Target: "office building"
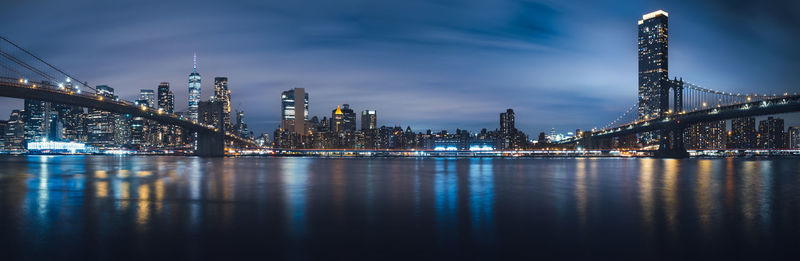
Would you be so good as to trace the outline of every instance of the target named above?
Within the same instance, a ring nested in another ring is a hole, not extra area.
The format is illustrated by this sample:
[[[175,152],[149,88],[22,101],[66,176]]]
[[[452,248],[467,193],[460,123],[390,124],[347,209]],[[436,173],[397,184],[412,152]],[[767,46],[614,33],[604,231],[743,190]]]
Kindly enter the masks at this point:
[[[22,150],[26,148],[24,126],[23,112],[19,110],[13,110],[11,113],[5,129],[4,136],[4,151],[17,151]]]
[[[349,106],[349,104],[343,104],[341,107],[341,112],[343,116],[342,123],[342,127],[343,131],[348,132],[355,132],[356,128],[356,113]]]
[[[161,82],[158,86],[158,105],[164,112],[169,113],[174,113],[174,93],[170,90],[170,86],[168,82]]]
[[[41,141],[47,140],[50,120],[50,104],[41,100],[25,99],[24,102],[23,118],[24,124],[24,136],[26,142]]]
[[[222,120],[223,128],[227,131],[232,130],[231,111],[231,93],[228,87],[228,81],[227,77],[215,77],[214,82],[215,91],[213,98],[216,102],[220,102],[223,109],[222,116]]]
[[[86,121],[87,123],[87,143],[96,147],[107,147],[115,145],[115,135],[116,116],[110,112],[93,108],[89,108]],[[114,99],[114,89],[106,85],[96,86],[97,94],[106,97],[110,99]],[[125,129],[121,129],[116,132],[121,132],[126,131]]]
[[[361,130],[373,130],[377,128],[377,115],[375,110],[364,110],[362,111],[361,120]]]
[[[194,61],[193,72],[189,74],[188,93],[188,108],[187,110],[188,116],[191,121],[198,121],[198,114],[199,104],[201,97],[201,77],[197,70],[197,59],[195,53],[194,57]]]
[[[308,106],[309,94],[305,92],[305,88],[294,88],[294,89],[283,92],[281,96],[281,120],[281,128],[287,131],[297,133],[306,133],[306,122],[308,119]],[[297,100],[296,97],[300,97]]]

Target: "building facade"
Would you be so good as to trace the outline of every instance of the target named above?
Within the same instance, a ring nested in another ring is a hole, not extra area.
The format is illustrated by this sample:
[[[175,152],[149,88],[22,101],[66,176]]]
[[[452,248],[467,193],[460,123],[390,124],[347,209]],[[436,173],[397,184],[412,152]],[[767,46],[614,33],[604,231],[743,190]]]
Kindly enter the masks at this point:
[[[729,142],[728,149],[749,149],[757,147],[756,143],[757,131],[756,133],[755,117],[745,117],[743,118],[738,118],[731,120],[731,130],[728,142]]]
[[[194,61],[193,72],[188,76],[189,81],[188,86],[188,107],[187,111],[189,119],[193,121],[198,121],[198,108],[201,97],[201,77],[197,70],[197,62],[196,55],[194,55]]]
[[[281,128],[284,130],[296,133],[305,133],[306,129],[305,125],[308,120],[308,107],[309,95],[304,88],[294,88],[294,89],[282,92],[281,99]],[[299,99],[295,98],[299,97]]]
[[[156,96],[154,90],[150,89],[141,89],[140,91],[140,95],[139,100],[143,100],[146,101],[148,107],[153,108],[157,108]]]
[[[768,118],[759,122],[758,133],[757,137],[759,148],[766,149],[779,149],[784,147],[783,137],[784,129],[784,120],[780,118],[768,117]]]
[[[362,131],[367,130],[373,130],[377,128],[377,114],[375,110],[364,110],[362,111],[361,120],[361,129]]]
[[[228,77],[215,77],[214,82],[215,91],[214,94],[214,100],[221,103],[223,110],[222,118],[222,122],[224,129],[228,131],[232,130],[231,111],[231,93],[228,87]]]
[[[668,79],[668,14],[661,10],[643,15],[643,19],[638,21],[638,120],[660,117],[661,112],[662,92]]]

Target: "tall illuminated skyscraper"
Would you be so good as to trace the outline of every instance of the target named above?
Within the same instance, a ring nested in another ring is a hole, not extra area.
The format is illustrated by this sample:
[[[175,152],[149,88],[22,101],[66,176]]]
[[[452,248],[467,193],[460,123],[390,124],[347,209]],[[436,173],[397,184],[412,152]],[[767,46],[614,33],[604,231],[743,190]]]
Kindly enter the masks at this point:
[[[201,93],[201,77],[197,70],[197,63],[196,54],[194,54],[193,59],[194,62],[193,71],[189,76],[188,91],[188,115],[190,120],[194,121],[198,121],[198,107],[200,99]]]
[[[231,115],[231,93],[228,87],[228,81],[227,77],[215,77],[214,80],[214,100],[221,103],[223,108],[222,123],[224,129],[229,131],[232,130]]]
[[[170,89],[169,82],[161,82],[158,86],[158,102],[159,108],[163,109],[164,112],[170,113],[174,113],[174,97],[173,93]]]
[[[668,79],[668,13],[660,10],[643,15],[643,19],[638,21],[638,60],[639,64],[638,83],[638,119],[655,118],[660,116],[661,103],[665,101],[670,102],[666,97],[661,97],[663,90]]]

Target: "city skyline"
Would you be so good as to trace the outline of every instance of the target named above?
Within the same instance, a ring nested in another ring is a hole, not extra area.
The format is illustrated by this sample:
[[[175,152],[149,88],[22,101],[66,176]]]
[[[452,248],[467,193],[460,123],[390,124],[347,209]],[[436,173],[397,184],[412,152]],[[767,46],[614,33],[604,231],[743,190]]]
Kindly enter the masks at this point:
[[[116,57],[99,56],[111,63],[126,62],[124,73],[104,68],[106,74],[94,76],[99,70],[83,70],[92,66],[91,59],[66,59],[65,49],[77,48],[73,53],[81,53],[91,48],[66,44],[46,47],[27,39],[9,22],[9,36],[61,65],[76,69],[76,75],[93,81],[91,85],[108,85],[114,87],[121,98],[133,100],[141,89],[156,89],[160,81],[170,82],[175,94],[175,111],[186,111],[186,78],[192,53],[198,51],[198,70],[205,78],[201,100],[212,95],[211,77],[226,76],[230,78],[232,109],[247,111],[249,127],[257,133],[270,132],[279,125],[280,101],[274,98],[276,94],[295,87],[304,88],[314,94],[309,114],[323,116],[338,104],[348,103],[357,111],[366,109],[377,110],[381,115],[380,125],[412,126],[415,131],[463,128],[475,131],[496,126],[496,112],[511,108],[517,111],[519,128],[531,134],[554,128],[565,131],[580,128],[600,127],[622,112],[635,97],[636,77],[635,41],[636,21],[642,14],[659,9],[669,10],[671,17],[671,75],[679,75],[710,88],[737,91],[760,82],[777,86],[773,91],[785,91],[777,81],[794,82],[797,74],[791,72],[796,55],[792,49],[781,59],[771,56],[771,62],[757,66],[745,63],[745,57],[716,57],[701,59],[690,54],[706,52],[713,54],[722,51],[707,47],[710,36],[699,33],[693,22],[711,27],[722,26],[696,14],[730,18],[737,11],[727,7],[716,7],[709,2],[694,5],[644,4],[610,12],[594,9],[593,15],[611,18],[598,25],[588,36],[606,32],[593,46],[564,42],[586,32],[569,27],[587,22],[571,14],[585,13],[592,5],[581,7],[553,4],[530,4],[513,17],[531,17],[528,25],[550,33],[530,31],[511,32],[522,27],[507,16],[498,15],[498,32],[465,32],[463,43],[428,38],[423,35],[410,35],[399,40],[400,50],[394,54],[380,47],[387,41],[381,33],[370,30],[363,41],[367,48],[363,52],[348,46],[341,48],[305,45],[301,43],[337,37],[336,31],[317,37],[305,35],[286,35],[300,43],[293,48],[269,45],[259,51],[247,49],[254,57],[241,58],[242,54],[227,57],[237,44],[234,40],[230,47],[208,40],[197,41],[205,46],[178,47],[160,42],[131,46]],[[344,66],[301,69],[293,68],[332,54],[309,55],[323,49],[336,49],[336,56],[349,52],[356,58],[372,53],[384,59],[347,59],[347,55],[329,62],[341,62]],[[721,49],[737,49],[745,56],[768,52],[767,48],[777,43],[763,38],[754,52],[747,52],[739,45],[746,30],[735,32],[720,29],[719,35],[733,43]],[[756,14],[727,21],[733,24],[765,24],[763,13],[777,12],[771,6],[755,6]],[[445,22],[437,21],[410,22],[392,21],[399,24],[377,24],[388,29],[399,29],[414,26],[430,28]],[[721,73],[707,62],[721,60],[753,73]],[[152,54],[165,54],[152,66],[140,66],[147,60],[130,54],[156,50]],[[409,68],[415,66],[440,66],[443,75],[434,77]],[[485,66],[467,63],[474,56],[483,56],[488,64],[509,63],[496,69],[483,70]],[[296,25],[314,25],[334,18],[325,16],[318,18],[299,16]],[[276,60],[263,59],[262,53],[274,53],[278,49],[298,56]],[[603,71],[569,69],[579,57]],[[505,4],[485,4],[504,12],[524,4],[503,2]],[[22,107],[20,101],[3,98],[3,111]],[[293,14],[299,8],[290,5],[274,7],[278,13]],[[412,59],[385,64],[387,59],[401,54],[411,54]],[[176,16],[174,21],[166,23],[167,27],[180,27],[188,17]],[[426,83],[408,84],[398,78],[427,79]],[[354,70],[366,67],[392,70],[375,73],[368,69],[353,75]],[[132,32],[142,29],[142,24],[132,23],[122,27]],[[475,40],[506,39],[501,46]],[[9,10],[23,10],[31,7],[24,4],[13,4]],[[561,77],[566,70],[579,72],[579,77]],[[473,4],[467,4],[465,16],[475,15]],[[96,44],[101,52],[119,42],[111,41],[110,45]],[[453,50],[445,56],[429,52],[441,49]],[[236,61],[259,69],[241,70]],[[794,25],[783,23],[776,28],[789,31]],[[145,38],[172,36],[144,33]],[[202,11],[210,8],[201,2],[195,9]],[[237,24],[240,19],[229,18],[224,24]],[[340,9],[356,8],[357,4],[346,3]],[[526,61],[505,56],[510,54],[523,56]],[[430,53],[430,57],[418,57],[418,51]],[[546,61],[554,66],[542,67],[540,60]],[[610,63],[612,68],[602,68],[597,64]],[[291,73],[275,67],[298,69]],[[385,36],[395,36],[397,32],[387,30]],[[466,102],[456,105],[450,101],[456,99]],[[163,73],[146,73],[157,68]],[[522,46],[509,47],[509,41]],[[548,70],[552,77],[541,77]],[[462,85],[455,80],[473,82]],[[452,11],[446,11],[447,17],[453,17]],[[773,66],[785,69],[767,70]],[[90,30],[87,35],[103,30]],[[768,77],[777,73],[784,77]],[[569,50],[582,54],[577,57]],[[775,19],[787,18],[778,14]],[[608,88],[617,92],[601,91]],[[593,116],[582,112],[593,111]]]

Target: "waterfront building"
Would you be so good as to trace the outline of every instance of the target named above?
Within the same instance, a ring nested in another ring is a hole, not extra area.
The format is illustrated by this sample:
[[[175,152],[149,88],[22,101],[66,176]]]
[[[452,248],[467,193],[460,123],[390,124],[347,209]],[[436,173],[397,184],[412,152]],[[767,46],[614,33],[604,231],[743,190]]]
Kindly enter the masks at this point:
[[[11,113],[4,132],[3,134],[4,150],[7,151],[16,151],[25,149],[25,144],[23,112],[19,110],[13,110]]]
[[[113,140],[112,144],[116,147],[120,147],[132,144],[132,134],[131,129],[133,118],[130,114],[115,114],[112,116],[113,120]]]
[[[758,142],[759,148],[768,149],[778,149],[783,147],[784,120],[780,118],[768,117],[766,120],[759,121],[758,132]]]
[[[788,144],[787,148],[794,149],[800,149],[800,126],[793,126],[788,128],[787,134],[788,140]]]
[[[756,131],[755,118],[753,117],[746,117],[742,118],[738,118],[731,120],[731,132],[729,136],[729,144],[728,148],[735,149],[749,149],[757,147],[757,143],[756,139],[757,135]]]
[[[199,104],[201,97],[201,77],[197,70],[197,59],[195,54],[193,59],[194,63],[193,68],[193,72],[189,74],[188,93],[188,107],[187,111],[189,119],[193,121],[198,121],[198,116]]]
[[[51,127],[54,131],[59,140],[64,141],[80,142],[85,143],[87,140],[87,116],[84,108],[78,106],[62,104],[53,104],[57,121],[55,122],[55,126]]]
[[[215,90],[214,95],[212,99],[220,103],[223,109],[222,116],[222,122],[223,128],[227,131],[234,130],[232,129],[231,112],[231,93],[228,87],[228,81],[227,77],[215,77],[214,82],[214,86]]]
[[[377,115],[375,110],[364,110],[362,111],[361,120],[361,129],[362,131],[367,130],[371,130],[376,129],[377,125]]]
[[[301,134],[306,132],[305,124],[308,119],[308,108],[309,95],[306,93],[304,88],[294,88],[294,89],[282,92],[281,99],[281,128],[284,130]],[[297,100],[296,97],[300,97]]]
[[[50,104],[41,100],[25,99],[24,102],[24,119],[23,117],[24,125],[25,142],[38,141],[42,141],[48,139],[48,132],[50,120]]]
[[[687,148],[694,149],[725,149],[727,145],[726,138],[727,138],[726,121],[720,121],[704,122],[702,123],[694,124],[686,128],[686,133],[684,136],[685,140],[684,142]]]

